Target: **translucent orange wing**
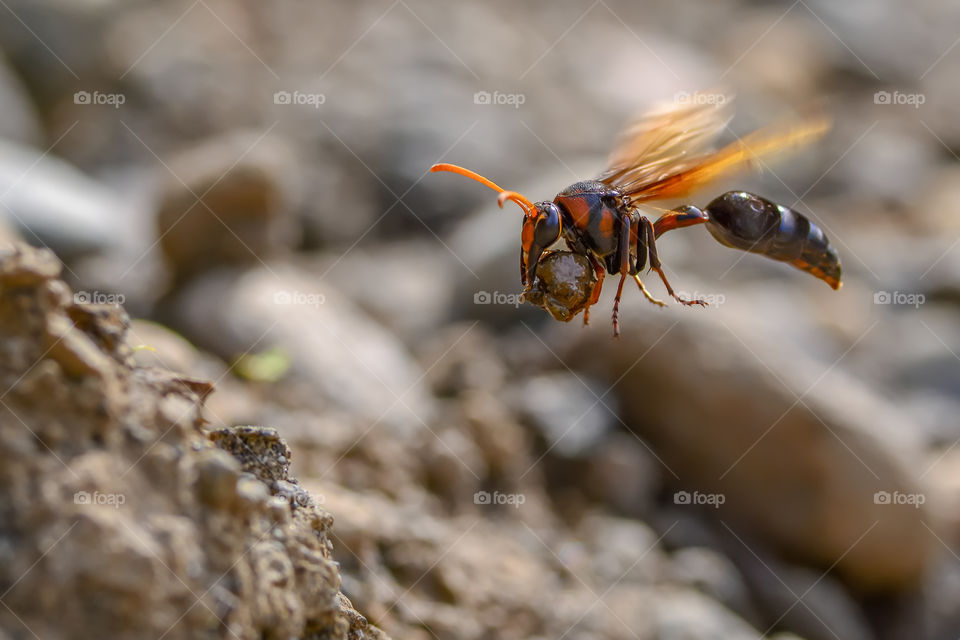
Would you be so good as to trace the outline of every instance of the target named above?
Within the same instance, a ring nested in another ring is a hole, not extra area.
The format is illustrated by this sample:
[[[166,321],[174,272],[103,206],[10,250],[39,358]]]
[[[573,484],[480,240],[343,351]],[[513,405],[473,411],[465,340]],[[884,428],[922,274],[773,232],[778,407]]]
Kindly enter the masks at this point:
[[[611,157],[609,167],[599,178],[637,202],[686,196],[715,180],[758,165],[760,160],[813,141],[829,129],[829,121],[824,115],[812,115],[783,122],[761,129],[717,150],[712,149],[714,142],[729,122],[732,98],[724,97],[711,104],[688,104],[672,105],[644,115],[628,127]]]
[[[676,172],[677,168],[710,149],[731,118],[729,105],[732,99],[722,95],[712,104],[670,103],[640,115],[621,133],[617,144],[609,159],[608,168],[598,179],[615,186],[650,183]]]

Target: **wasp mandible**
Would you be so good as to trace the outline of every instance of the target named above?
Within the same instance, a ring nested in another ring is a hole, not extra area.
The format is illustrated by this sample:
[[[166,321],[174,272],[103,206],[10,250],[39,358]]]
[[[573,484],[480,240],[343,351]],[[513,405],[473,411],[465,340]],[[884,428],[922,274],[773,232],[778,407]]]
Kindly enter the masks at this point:
[[[715,239],[726,246],[784,261],[819,278],[837,290],[841,285],[841,265],[836,251],[819,227],[796,211],[747,192],[733,190],[718,197],[702,208],[687,204],[668,211],[652,223],[639,209],[651,201],[685,197],[708,183],[759,163],[764,156],[808,143],[823,134],[830,125],[824,116],[810,116],[761,129],[717,150],[712,144],[730,121],[725,107],[732,101],[726,97],[708,104],[671,104],[640,116],[623,132],[605,171],[596,179],[580,181],[559,192],[553,201],[532,202],[517,192],[505,190],[483,176],[459,166],[445,163],[432,166],[430,171],[448,171],[469,177],[499,192],[499,206],[511,200],[525,212],[521,233],[520,274],[525,293],[537,278],[538,263],[562,237],[570,250],[588,257],[598,278],[584,312],[584,324],[589,321],[589,307],[598,301],[605,272],[620,276],[613,308],[614,336],[619,336],[619,306],[625,280],[630,275],[648,301],[660,306],[666,305],[647,290],[639,274],[648,265],[660,278],[670,296],[683,305],[708,305],[703,299],[686,299],[677,295],[666,277],[656,249],[656,239],[669,230],[704,224]]]

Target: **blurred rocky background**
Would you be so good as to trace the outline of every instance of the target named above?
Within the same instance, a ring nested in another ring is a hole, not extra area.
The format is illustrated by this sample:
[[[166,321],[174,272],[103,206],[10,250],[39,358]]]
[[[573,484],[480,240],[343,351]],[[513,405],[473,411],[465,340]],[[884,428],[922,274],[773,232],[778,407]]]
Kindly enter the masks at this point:
[[[960,122],[960,5],[942,0],[640,2],[375,2],[208,0],[2,0],[0,21],[0,638],[362,638],[536,638],[944,640],[960,636]],[[426,170],[437,161],[460,163],[538,201],[598,172],[619,128],[639,108],[717,87],[737,93],[737,110],[725,139],[820,103],[835,123],[822,141],[751,176],[716,185],[693,199],[702,205],[729,188],[749,189],[796,209],[822,226],[843,258],[845,286],[838,293],[788,266],[723,248],[700,227],[668,235],[657,245],[675,289],[713,301],[711,308],[654,307],[627,288],[619,342],[611,339],[609,285],[588,326],[557,323],[540,309],[518,303],[519,216],[476,182]]]

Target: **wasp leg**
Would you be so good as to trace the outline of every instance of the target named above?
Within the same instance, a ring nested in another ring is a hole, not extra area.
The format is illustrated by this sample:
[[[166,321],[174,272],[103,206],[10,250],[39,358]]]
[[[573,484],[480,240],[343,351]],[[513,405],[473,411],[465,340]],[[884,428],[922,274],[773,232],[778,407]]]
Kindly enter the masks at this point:
[[[619,309],[623,286],[625,281],[626,277],[632,273],[634,269],[630,262],[631,227],[633,222],[629,214],[623,214],[621,217],[621,226],[617,250],[617,257],[618,272],[621,276],[615,298],[613,310],[613,317],[614,337],[619,337],[620,333],[619,328]]]
[[[588,256],[593,267],[597,280],[591,292],[591,296],[585,308],[583,321],[584,325],[588,325],[589,321],[589,315],[590,307],[598,302],[602,289],[605,272],[603,266],[591,252]]]
[[[697,304],[703,306],[708,306],[708,303],[702,299],[687,300],[687,299],[677,296],[666,277],[662,269],[662,264],[659,259],[656,248],[655,239],[656,234],[654,225],[647,219],[643,218],[644,229],[647,236],[650,268],[658,273],[667,290],[668,294],[678,302],[684,305],[692,305]]]
[[[678,228],[682,228],[708,222],[709,218],[705,211],[691,205],[683,205],[661,216],[653,225],[654,232],[652,237],[657,238],[667,231]]]
[[[631,267],[630,273],[637,284],[640,290],[648,301],[661,307],[667,306],[664,302],[652,296],[645,286],[640,278],[639,274],[647,263],[648,253],[648,241],[645,225],[650,223],[642,215],[638,220],[631,238],[632,248],[635,259]]]
[[[612,317],[613,321],[614,335],[615,338],[619,338],[620,334],[618,316],[619,318],[619,308],[622,291],[625,280],[629,272],[623,271],[621,274],[614,303]]]
[[[633,277],[641,291],[648,301],[661,307],[668,306],[663,301],[656,298],[648,291],[642,282],[638,274],[634,274]]]

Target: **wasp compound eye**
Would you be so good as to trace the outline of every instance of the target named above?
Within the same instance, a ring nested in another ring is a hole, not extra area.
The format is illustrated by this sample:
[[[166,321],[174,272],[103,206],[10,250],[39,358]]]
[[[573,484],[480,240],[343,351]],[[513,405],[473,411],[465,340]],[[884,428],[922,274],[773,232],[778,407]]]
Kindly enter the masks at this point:
[[[560,212],[557,206],[553,203],[537,203],[538,214],[534,234],[534,243],[546,248],[558,240],[559,240],[562,229]]]
[[[535,204],[537,215],[535,219],[525,221],[522,238],[525,252],[527,256],[526,273],[528,283],[533,283],[537,272],[537,267],[544,250],[559,240],[562,230],[561,216],[558,207],[550,202],[543,202]],[[532,233],[530,229],[531,221],[533,225]]]

